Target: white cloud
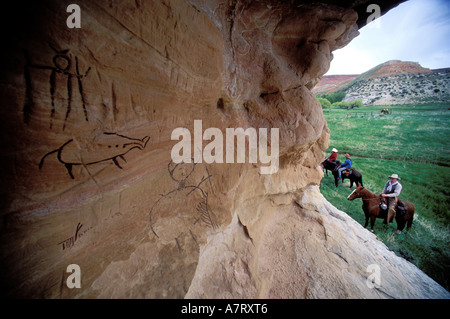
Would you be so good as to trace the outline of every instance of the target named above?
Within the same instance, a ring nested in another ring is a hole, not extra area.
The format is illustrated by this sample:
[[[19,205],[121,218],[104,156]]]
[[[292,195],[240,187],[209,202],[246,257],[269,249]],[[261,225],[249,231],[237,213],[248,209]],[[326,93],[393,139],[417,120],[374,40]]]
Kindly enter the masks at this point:
[[[373,58],[369,52],[352,47],[341,49],[333,52],[334,59],[331,63],[330,69],[327,74],[357,74],[361,73],[361,69],[367,70],[373,67]]]
[[[344,48],[333,52],[335,57],[327,74],[356,74],[364,72],[381,63],[394,59],[419,62],[423,67],[434,68],[450,67],[450,16],[450,2],[439,0],[410,0],[396,7],[380,18],[380,28],[366,26],[360,30],[360,35]]]

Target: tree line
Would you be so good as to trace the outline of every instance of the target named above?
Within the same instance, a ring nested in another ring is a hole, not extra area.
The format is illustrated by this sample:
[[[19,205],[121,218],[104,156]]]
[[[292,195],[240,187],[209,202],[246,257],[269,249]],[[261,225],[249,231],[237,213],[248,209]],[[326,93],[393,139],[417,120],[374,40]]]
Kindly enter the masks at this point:
[[[344,99],[346,94],[344,91],[339,91],[328,94],[318,94],[316,97],[322,106],[323,109],[327,109],[333,107],[331,106],[346,109],[351,109],[355,108],[360,107],[363,105],[361,99],[356,100],[349,102],[343,102]]]

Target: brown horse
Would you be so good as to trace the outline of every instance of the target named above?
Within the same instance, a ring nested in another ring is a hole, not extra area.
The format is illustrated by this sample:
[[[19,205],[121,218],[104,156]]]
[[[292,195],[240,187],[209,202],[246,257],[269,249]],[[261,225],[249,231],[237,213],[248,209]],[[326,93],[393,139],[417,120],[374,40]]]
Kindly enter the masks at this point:
[[[387,214],[387,210],[382,210],[380,206],[382,196],[375,194],[362,186],[359,186],[346,198],[351,201],[357,198],[362,198],[363,203],[362,207],[365,214],[366,221],[364,227],[367,227],[369,218],[370,216],[371,226],[372,233],[375,222],[376,218],[386,218]],[[395,218],[397,223],[397,233],[399,233],[404,229],[406,222],[408,231],[412,225],[415,208],[413,204],[405,201],[401,201],[407,208],[406,212],[402,209],[397,206]]]

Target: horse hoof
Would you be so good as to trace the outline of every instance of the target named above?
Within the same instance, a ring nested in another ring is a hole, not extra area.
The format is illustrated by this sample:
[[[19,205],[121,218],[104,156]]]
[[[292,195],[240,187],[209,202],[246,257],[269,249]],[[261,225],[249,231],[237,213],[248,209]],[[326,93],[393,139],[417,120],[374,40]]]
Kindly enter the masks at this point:
[[[372,228],[371,232],[374,233],[374,230]]]
[[[394,233],[397,235],[401,234],[403,232],[399,230],[398,230]]]

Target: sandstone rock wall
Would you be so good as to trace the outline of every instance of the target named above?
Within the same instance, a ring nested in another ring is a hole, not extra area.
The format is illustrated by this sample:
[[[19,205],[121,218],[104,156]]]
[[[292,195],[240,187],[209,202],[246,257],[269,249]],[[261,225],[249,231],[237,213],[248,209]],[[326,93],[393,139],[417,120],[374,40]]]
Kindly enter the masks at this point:
[[[348,43],[357,33],[357,15],[354,10],[323,4],[281,4],[275,1],[132,1],[78,1],[82,14],[82,29],[67,29],[65,1],[45,1],[24,6],[25,14],[16,17],[2,63],[1,91],[2,107],[1,223],[1,296],[46,298],[283,297],[448,297],[447,292],[412,265],[390,253],[369,234],[342,213],[336,211],[319,194],[317,187],[323,175],[317,164],[323,159],[322,150],[328,147],[329,132],[320,107],[309,90],[329,68],[331,51]],[[173,130],[181,126],[194,133],[194,120],[201,120],[204,128],[280,128],[280,166],[277,174],[261,175],[260,163],[193,163],[175,164],[171,159],[171,150],[177,141],[170,140]],[[365,270],[369,261],[389,269],[380,289],[367,288]],[[81,270],[81,288],[69,289],[66,284],[68,264],[78,264]]]

